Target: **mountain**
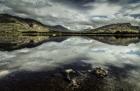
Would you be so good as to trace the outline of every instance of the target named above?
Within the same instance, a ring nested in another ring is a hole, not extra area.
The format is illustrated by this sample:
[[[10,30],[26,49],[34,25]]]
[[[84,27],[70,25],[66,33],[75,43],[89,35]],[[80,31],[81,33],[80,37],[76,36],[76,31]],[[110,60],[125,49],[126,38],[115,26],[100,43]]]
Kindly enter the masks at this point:
[[[53,31],[61,31],[65,30],[63,31],[67,30],[67,31],[69,30],[59,25],[53,26],[51,26],[45,25],[39,22],[32,19],[27,18],[23,18],[19,17],[6,14],[1,14],[0,17],[0,24],[1,22],[0,28],[1,26],[0,30],[2,33],[2,30],[11,31],[14,32],[12,31],[21,32],[31,31],[42,32],[49,32],[50,30]],[[5,28],[6,26],[6,29],[5,30],[2,28]]]
[[[60,25],[55,25],[57,26],[48,26],[48,27],[50,30],[51,31],[64,32],[71,32],[71,31],[64,27]]]
[[[119,34],[123,34],[123,37],[125,33],[134,34],[138,34],[139,37],[140,31],[140,27],[136,26],[133,26],[129,23],[123,23],[107,25],[96,29],[88,29],[87,31],[81,32],[72,32],[66,28],[62,26],[58,25],[54,26],[45,25],[39,22],[32,19],[24,18],[19,17],[6,14],[0,14],[0,50],[11,50],[28,47],[33,47],[38,45],[47,41],[51,38],[53,37],[54,38],[58,41],[59,41],[58,36],[60,37],[61,36],[90,36],[90,37],[98,35],[102,36],[102,34],[112,34],[110,35]],[[94,38],[101,41],[105,41],[102,39]],[[63,37],[62,39],[59,40],[63,40]],[[41,36],[39,35],[40,33],[41,35]],[[43,33],[43,37],[42,35]],[[109,42],[110,44],[110,41]]]
[[[119,34],[124,33],[140,33],[140,27],[136,26],[133,26],[129,23],[120,23],[116,24],[112,24],[101,27],[94,29],[88,30],[88,33],[115,33]]]
[[[60,33],[56,31],[60,30],[58,31],[62,30],[63,31],[67,30],[67,31],[69,30],[65,28],[59,25],[60,26],[54,26],[54,27],[52,26],[44,25],[41,23],[32,19],[25,18],[21,18],[19,17],[6,14],[1,14],[0,17],[0,50],[10,50],[22,48],[27,47],[31,47],[36,46],[40,44],[45,42],[46,41],[51,37],[56,36],[52,34],[55,33]],[[33,34],[38,32],[45,33],[49,34],[51,36],[34,36],[24,35],[25,32],[30,34],[34,33]]]

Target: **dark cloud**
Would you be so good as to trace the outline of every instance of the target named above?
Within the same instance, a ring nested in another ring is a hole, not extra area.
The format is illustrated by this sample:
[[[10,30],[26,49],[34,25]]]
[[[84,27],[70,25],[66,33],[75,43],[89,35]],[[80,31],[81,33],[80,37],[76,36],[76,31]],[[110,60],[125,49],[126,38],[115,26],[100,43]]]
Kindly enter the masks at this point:
[[[16,7],[24,7],[24,8],[27,8],[27,7],[32,7],[32,8],[41,8],[41,7],[45,7],[45,6],[53,6],[49,2],[43,0],[41,1],[41,0],[38,0],[37,2],[33,2],[33,1],[24,1],[24,0],[21,0],[21,1],[16,1],[16,0],[13,1],[9,1],[9,0],[2,0],[2,1],[0,1],[0,3],[10,7],[14,7],[14,9],[16,9]],[[19,2],[21,2],[19,3]],[[14,2],[15,1],[15,2]]]
[[[54,25],[62,25],[70,29],[79,30],[87,28],[93,28],[95,26],[99,26],[108,24],[113,23],[117,23],[128,22],[130,23],[139,25],[140,23],[140,1],[138,0],[0,0],[0,13],[7,13],[20,16],[32,18],[38,20],[43,23],[49,25],[47,24]]]
[[[130,16],[134,17],[135,18],[140,18],[140,14],[131,14]]]
[[[140,3],[140,0],[128,0],[128,3]]]
[[[85,8],[91,8],[87,6],[84,5],[90,3],[95,2],[95,0],[51,0],[58,3],[62,3],[67,5],[71,7],[81,9],[79,8],[85,9],[83,8],[87,9]]]
[[[95,2],[95,0],[53,0],[53,1],[66,3],[69,4],[82,5],[93,2]]]
[[[119,2],[123,0],[107,0],[110,2],[115,2],[113,3],[118,2]]]

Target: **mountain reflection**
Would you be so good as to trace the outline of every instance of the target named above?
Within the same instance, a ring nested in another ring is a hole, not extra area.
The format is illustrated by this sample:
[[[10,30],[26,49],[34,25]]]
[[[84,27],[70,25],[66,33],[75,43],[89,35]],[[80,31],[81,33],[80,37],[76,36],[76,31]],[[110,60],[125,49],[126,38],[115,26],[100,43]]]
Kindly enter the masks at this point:
[[[23,36],[19,35],[21,36],[0,36],[0,50],[6,51],[5,50],[9,51],[17,49],[26,48],[30,48],[35,47],[42,44],[43,43],[52,41],[59,42],[60,42],[66,39],[67,37],[66,36],[62,37],[58,37],[46,36]]]
[[[5,36],[0,36],[0,50],[6,50],[8,51],[17,49],[26,48],[26,47],[29,48],[35,47],[43,43],[48,42],[54,41],[55,42],[61,42],[72,36],[57,36],[53,35],[55,36],[51,35],[50,36],[48,35],[49,36],[44,35],[46,36],[34,35],[35,34],[28,35],[24,34],[26,35],[13,36],[11,35],[7,36],[9,35]],[[96,40],[101,42],[113,45],[124,45],[124,46],[128,45],[132,43],[138,43],[140,41],[140,37],[138,36],[112,36],[114,35],[110,36],[94,36],[96,35],[92,36],[93,35],[89,36],[91,35],[87,36],[77,36],[79,37],[83,37],[83,38]]]
[[[0,51],[0,91],[58,91],[94,91],[92,90],[99,91],[140,91],[140,63],[139,64],[140,56],[140,49],[139,51],[140,42],[138,42],[139,37],[120,37],[120,38],[112,36],[108,37],[98,36],[70,36],[56,37],[58,36],[21,36],[16,38],[18,39],[11,39],[12,43],[16,43],[16,41],[16,40],[20,40],[21,37],[25,40],[17,43],[21,43],[23,42],[28,44],[28,38],[31,46],[39,40],[43,40],[43,44],[32,48],[24,48],[8,52],[6,51]],[[72,81],[68,80],[66,73],[65,74],[66,70],[75,70],[78,74],[74,75],[74,79],[80,81],[79,87],[75,88],[71,84]],[[99,78],[93,73],[90,72],[97,67],[100,67],[108,71],[108,75],[103,78]],[[102,40],[110,41],[107,44]],[[5,37],[5,39],[3,39],[3,43],[7,41]],[[126,38],[128,42],[123,42]],[[114,43],[115,40],[119,42]],[[127,44],[129,46],[123,46]],[[113,44],[112,42],[113,39]],[[14,46],[16,45],[11,45]]]
[[[101,42],[113,45],[128,45],[132,43],[136,43],[140,42],[140,37],[138,36],[124,36],[126,37],[118,36],[88,36],[89,38],[97,40]]]

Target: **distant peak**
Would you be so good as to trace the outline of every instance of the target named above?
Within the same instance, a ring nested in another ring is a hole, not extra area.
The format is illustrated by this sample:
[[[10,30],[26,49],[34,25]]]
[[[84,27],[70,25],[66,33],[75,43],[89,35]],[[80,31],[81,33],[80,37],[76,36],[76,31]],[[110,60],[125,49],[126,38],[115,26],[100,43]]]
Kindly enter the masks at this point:
[[[131,23],[118,23],[114,24],[111,24],[103,26],[103,27],[112,26],[123,26],[127,25],[128,26],[132,26]]]

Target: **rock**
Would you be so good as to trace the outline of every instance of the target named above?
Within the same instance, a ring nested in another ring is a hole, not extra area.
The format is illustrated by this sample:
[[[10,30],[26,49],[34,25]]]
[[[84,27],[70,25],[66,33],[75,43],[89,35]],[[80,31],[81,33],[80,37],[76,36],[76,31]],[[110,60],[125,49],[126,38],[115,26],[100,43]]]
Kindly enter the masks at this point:
[[[92,73],[98,78],[103,78],[107,76],[108,76],[108,71],[100,67],[96,67],[93,71]]]
[[[88,80],[90,80],[97,81],[97,79],[99,83],[100,82],[106,79],[102,79],[105,78],[107,75],[108,77],[108,71],[107,70],[100,67],[96,67],[95,69],[91,69],[83,72],[83,70],[79,70],[81,71],[77,70],[69,69],[64,70],[65,75],[66,79],[66,81],[67,79],[69,83],[68,84],[67,88],[69,89],[76,90],[81,88],[85,85],[86,85]],[[100,80],[98,79],[101,78]]]
[[[86,78],[85,75],[84,75],[80,72],[76,70],[76,71],[72,69],[66,69],[65,71],[66,77],[69,81],[68,88],[70,88],[74,90],[75,89],[76,89],[80,88],[82,83],[83,83]]]
[[[78,76],[77,72],[72,69],[66,69],[64,74],[66,74],[66,78],[70,81],[74,78]]]

